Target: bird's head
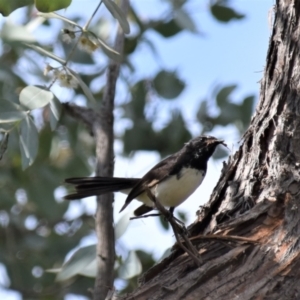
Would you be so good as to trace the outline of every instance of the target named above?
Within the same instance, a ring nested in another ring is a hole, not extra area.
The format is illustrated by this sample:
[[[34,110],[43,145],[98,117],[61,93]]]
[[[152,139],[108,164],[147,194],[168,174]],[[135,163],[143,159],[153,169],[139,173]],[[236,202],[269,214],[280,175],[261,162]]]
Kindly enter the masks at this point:
[[[228,148],[224,141],[211,136],[199,136],[189,141],[186,145],[187,150],[195,153],[199,155],[203,155],[208,156],[208,158],[212,155],[218,145],[221,144],[226,147]]]

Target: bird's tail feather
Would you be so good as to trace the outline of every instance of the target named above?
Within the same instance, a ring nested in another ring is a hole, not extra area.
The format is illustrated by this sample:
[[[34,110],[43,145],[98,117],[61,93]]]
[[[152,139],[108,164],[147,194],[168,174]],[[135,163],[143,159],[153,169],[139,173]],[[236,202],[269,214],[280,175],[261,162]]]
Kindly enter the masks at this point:
[[[133,186],[141,179],[135,178],[129,178],[107,177],[79,177],[75,178],[69,178],[65,180],[65,182],[74,185],[76,192],[72,194],[66,195],[64,198],[67,200],[72,200],[79,199],[91,196],[99,195],[133,188]]]

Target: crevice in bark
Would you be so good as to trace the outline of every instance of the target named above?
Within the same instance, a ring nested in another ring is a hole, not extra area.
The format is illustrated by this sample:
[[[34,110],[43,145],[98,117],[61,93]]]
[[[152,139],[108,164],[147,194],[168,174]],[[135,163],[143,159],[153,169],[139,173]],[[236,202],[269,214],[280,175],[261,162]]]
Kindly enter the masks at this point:
[[[268,73],[270,81],[274,80],[273,79],[274,72],[276,71],[277,57],[277,55],[275,54],[274,56],[270,56],[270,60],[269,62],[270,66],[269,69],[269,73]],[[271,41],[270,46],[270,53],[276,53],[275,50],[274,52],[277,42],[275,41]]]

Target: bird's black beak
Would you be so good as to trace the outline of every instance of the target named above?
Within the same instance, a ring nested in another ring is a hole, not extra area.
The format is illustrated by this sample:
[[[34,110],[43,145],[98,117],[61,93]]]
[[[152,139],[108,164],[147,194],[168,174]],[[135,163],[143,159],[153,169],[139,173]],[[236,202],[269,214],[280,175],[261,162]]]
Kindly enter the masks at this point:
[[[224,141],[225,140],[217,140],[218,144],[222,144],[224,146],[228,149],[229,149],[227,145]]]
[[[217,138],[212,138],[212,139],[208,141],[208,145],[213,145],[211,146],[215,145],[214,146],[217,144],[218,146],[218,144],[222,144],[224,146],[228,149],[229,149],[227,145],[224,141],[225,140],[215,139]]]

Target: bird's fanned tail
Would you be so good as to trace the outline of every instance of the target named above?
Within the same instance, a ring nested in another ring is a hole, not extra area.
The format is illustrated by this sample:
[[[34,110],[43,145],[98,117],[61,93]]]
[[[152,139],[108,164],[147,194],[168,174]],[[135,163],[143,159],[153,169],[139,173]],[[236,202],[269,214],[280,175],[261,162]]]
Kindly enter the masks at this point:
[[[107,177],[79,177],[75,178],[69,178],[65,180],[65,182],[74,185],[76,192],[72,194],[66,195],[64,198],[67,200],[72,200],[84,198],[86,197],[99,195],[104,194],[111,192],[115,192],[128,189],[132,189],[137,183],[141,179],[137,178],[129,178]]]

